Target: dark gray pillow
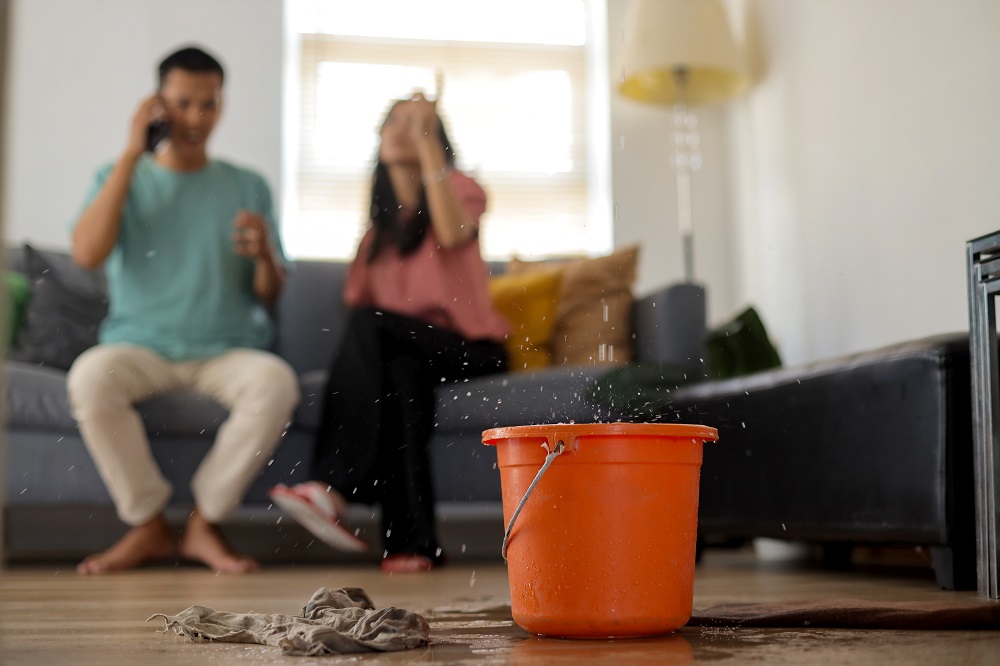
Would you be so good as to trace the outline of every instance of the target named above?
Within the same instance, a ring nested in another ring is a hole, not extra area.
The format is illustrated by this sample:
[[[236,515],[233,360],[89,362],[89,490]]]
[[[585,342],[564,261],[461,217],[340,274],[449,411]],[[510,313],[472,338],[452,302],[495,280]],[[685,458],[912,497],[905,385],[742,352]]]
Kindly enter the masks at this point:
[[[81,353],[96,344],[99,327],[107,313],[106,289],[102,274],[97,271],[86,271],[73,265],[66,255],[40,251],[25,243],[24,250],[24,271],[31,283],[31,296],[22,327],[9,357],[13,360],[44,365],[67,370]]]

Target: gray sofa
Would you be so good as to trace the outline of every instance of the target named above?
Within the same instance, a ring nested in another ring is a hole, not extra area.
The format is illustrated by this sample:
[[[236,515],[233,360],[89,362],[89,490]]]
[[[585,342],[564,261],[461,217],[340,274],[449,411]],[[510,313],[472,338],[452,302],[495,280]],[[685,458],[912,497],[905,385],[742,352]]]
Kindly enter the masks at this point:
[[[854,544],[921,546],[929,553],[938,583],[945,589],[976,589],[976,552],[970,352],[967,332],[927,337],[856,354],[724,380],[695,383],[673,391],[666,409],[678,421],[711,425],[719,429],[720,445],[706,447],[703,461],[698,530],[707,543],[759,536],[805,541],[821,545],[825,563],[837,569],[849,565]]]
[[[9,360],[5,362],[6,397],[6,442],[4,530],[5,556],[11,561],[76,558],[107,546],[124,531],[69,413],[63,370]],[[435,432],[430,450],[437,493],[441,539],[452,559],[498,557],[502,531],[499,478],[494,451],[481,445],[481,431],[492,427],[566,421],[609,420],[617,415],[588,401],[585,393],[609,368],[593,366],[554,368],[532,373],[512,373],[439,387]],[[279,330],[275,350],[299,372],[303,399],[280,446],[250,490],[242,508],[222,528],[237,547],[268,561],[326,561],[346,558],[320,544],[270,506],[265,491],[277,482],[291,483],[306,480],[327,366],[342,332],[345,308],[340,297],[347,264],[339,262],[296,261],[275,315]],[[138,406],[152,440],[154,456],[176,489],[167,514],[172,523],[180,523],[192,505],[187,483],[226,415],[219,405],[196,396],[181,393],[158,397]],[[704,328],[704,292],[694,285],[674,285],[636,301],[633,310],[635,345],[639,361],[668,361],[700,374]],[[364,538],[378,544],[377,508],[355,505],[349,518]],[[72,276],[76,270],[64,253],[44,252],[62,274]],[[8,267],[17,271],[24,263],[21,248],[7,250]]]

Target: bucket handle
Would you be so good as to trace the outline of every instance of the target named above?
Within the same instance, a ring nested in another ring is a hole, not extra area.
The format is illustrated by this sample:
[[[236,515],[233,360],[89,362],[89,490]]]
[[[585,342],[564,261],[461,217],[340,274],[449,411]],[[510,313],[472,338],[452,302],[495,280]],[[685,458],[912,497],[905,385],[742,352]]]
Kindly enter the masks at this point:
[[[507,552],[509,541],[515,522],[531,494],[540,481],[543,475],[551,465],[557,457],[565,451],[566,447],[564,441],[561,437],[551,450],[548,442],[543,443],[542,447],[548,452],[543,463],[536,476],[527,489],[512,515],[505,532],[502,544],[501,554],[505,562],[507,561]]]

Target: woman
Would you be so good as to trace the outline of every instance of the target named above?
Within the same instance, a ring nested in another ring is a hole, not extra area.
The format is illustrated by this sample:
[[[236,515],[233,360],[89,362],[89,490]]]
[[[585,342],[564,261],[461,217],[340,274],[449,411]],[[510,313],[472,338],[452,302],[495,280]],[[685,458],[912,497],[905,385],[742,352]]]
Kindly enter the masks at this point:
[[[349,502],[381,503],[384,545],[381,569],[389,572],[426,571],[443,563],[444,556],[436,538],[433,491],[427,449],[434,425],[435,389],[438,384],[506,370],[507,360],[502,343],[510,327],[491,305],[486,267],[478,246],[478,223],[487,203],[484,191],[474,180],[454,169],[454,154],[433,103],[419,95],[393,104],[381,128],[379,153],[373,180],[371,222],[348,273],[344,299],[352,309],[343,341],[331,365],[310,481],[290,488],[281,485],[271,490],[272,500],[325,542],[343,550],[364,550],[368,546],[339,524]]]

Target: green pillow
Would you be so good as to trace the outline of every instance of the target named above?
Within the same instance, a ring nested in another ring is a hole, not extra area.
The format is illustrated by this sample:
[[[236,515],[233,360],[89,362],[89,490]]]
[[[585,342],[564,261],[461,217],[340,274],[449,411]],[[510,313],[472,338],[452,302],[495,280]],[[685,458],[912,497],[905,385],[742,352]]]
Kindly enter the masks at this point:
[[[20,273],[7,271],[6,275],[7,291],[6,351],[12,347],[24,319],[27,304],[30,298],[30,284],[26,275]]]
[[[633,362],[608,371],[593,381],[586,394],[588,400],[603,410],[607,410],[605,415],[597,413],[594,420],[620,419],[627,421],[649,422],[674,419],[673,412],[666,412],[666,407],[671,401],[671,392],[696,378],[690,377],[679,367],[669,363]]]
[[[739,376],[781,366],[781,360],[777,351],[770,341],[762,321],[753,307],[749,307],[733,320],[709,332],[706,338],[706,349],[709,377],[713,379],[719,379]]]

